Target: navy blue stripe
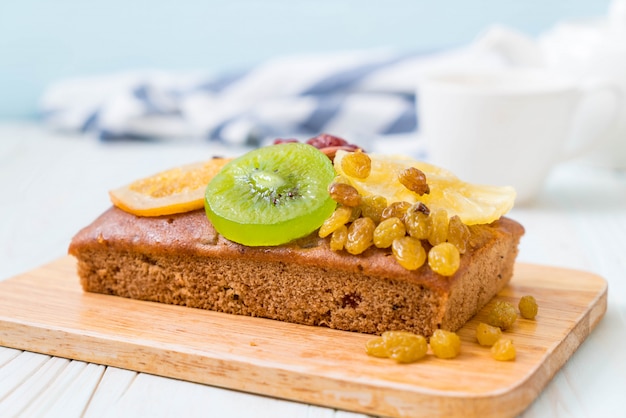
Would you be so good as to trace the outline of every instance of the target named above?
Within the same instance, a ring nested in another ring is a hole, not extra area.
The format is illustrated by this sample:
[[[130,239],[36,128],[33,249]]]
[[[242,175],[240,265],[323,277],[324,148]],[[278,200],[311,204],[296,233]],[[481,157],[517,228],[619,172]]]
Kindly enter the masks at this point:
[[[161,107],[152,99],[149,86],[145,85],[140,85],[132,91],[133,96],[138,100],[144,105],[144,115],[181,115],[180,109],[166,110]],[[170,91],[168,94],[172,94]]]
[[[252,127],[252,129],[246,133],[245,141],[243,141],[243,144],[249,146],[259,146],[264,136],[269,134],[270,132],[264,130],[261,126],[257,125],[257,126]],[[208,133],[207,138],[214,141],[225,142],[222,133],[225,128],[240,116],[236,116],[228,119],[222,122],[216,127]]]
[[[394,134],[413,132],[417,127],[418,122],[417,119],[415,101],[415,95],[407,96],[408,99],[404,111],[380,133],[385,134]]]
[[[326,78],[319,81],[300,94],[305,95],[313,95],[335,93],[349,88],[356,84],[369,75],[378,70],[387,66],[393,65],[406,59],[414,57],[414,54],[396,57],[382,62],[371,63],[348,69],[344,71],[336,73]]]
[[[99,132],[99,139],[106,142],[123,141],[131,140],[142,141],[149,141],[151,140],[156,141],[156,138],[127,132],[118,133],[104,129]]]
[[[146,85],[141,85],[133,89],[132,93],[135,98],[142,102],[148,107],[152,106],[151,100],[150,100],[148,92],[148,89]]]
[[[388,93],[400,98],[401,98],[413,105],[415,105],[416,96],[415,93],[398,92]]]
[[[80,131],[84,133],[94,129],[97,125],[99,118],[99,110],[95,110],[91,115],[90,114],[83,124]]]
[[[234,120],[235,120],[235,117],[233,117],[223,121],[217,126],[209,132],[207,136],[209,140],[214,140],[221,141],[222,139],[222,132],[224,128]]]
[[[143,104],[145,108],[145,114],[164,114],[163,110],[158,107],[153,101],[150,96],[148,86],[144,85],[137,86],[132,92],[133,96]]]
[[[344,98],[334,95],[330,96],[324,96],[319,99],[316,107],[306,120],[302,121],[298,126],[298,130],[303,132],[320,133],[327,124],[339,111],[344,102]]]

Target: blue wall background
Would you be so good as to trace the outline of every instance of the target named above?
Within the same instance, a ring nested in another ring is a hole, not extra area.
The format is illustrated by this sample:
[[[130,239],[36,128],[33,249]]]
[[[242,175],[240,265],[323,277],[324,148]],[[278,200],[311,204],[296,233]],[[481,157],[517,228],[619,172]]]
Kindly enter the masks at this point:
[[[355,0],[231,0],[150,0],[0,0],[0,119],[36,117],[37,101],[46,85],[60,78],[135,69],[156,68],[168,70],[191,70],[226,71],[249,66],[274,56],[304,52],[335,51],[380,47],[392,47],[402,50],[423,50],[466,44],[490,24],[501,23],[535,36],[560,20],[600,16],[606,13],[610,0],[393,0],[377,1]]]

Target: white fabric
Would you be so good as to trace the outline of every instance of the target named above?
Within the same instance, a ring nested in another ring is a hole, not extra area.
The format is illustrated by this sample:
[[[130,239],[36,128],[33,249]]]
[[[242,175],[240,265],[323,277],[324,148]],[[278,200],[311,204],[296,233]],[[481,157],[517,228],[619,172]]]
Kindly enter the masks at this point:
[[[505,61],[499,53],[482,48],[468,47],[444,52],[399,55],[388,51],[367,51],[287,57],[271,60],[240,74],[216,75],[146,71],[87,77],[59,81],[48,88],[41,100],[41,114],[49,126],[57,130],[91,132],[103,139],[197,138],[236,144],[261,143],[269,139],[293,137],[300,139],[326,132],[341,136],[381,136],[411,132],[416,129],[415,88],[421,74],[439,68],[471,68],[500,66]]]

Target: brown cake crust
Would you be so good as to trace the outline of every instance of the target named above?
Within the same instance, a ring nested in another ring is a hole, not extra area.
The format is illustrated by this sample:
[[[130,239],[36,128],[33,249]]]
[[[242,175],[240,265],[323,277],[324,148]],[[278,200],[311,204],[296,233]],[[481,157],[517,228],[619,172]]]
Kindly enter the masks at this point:
[[[330,251],[327,240],[312,235],[287,245],[276,247],[247,247],[227,240],[215,231],[202,210],[175,215],[156,217],[139,217],[112,207],[73,238],[68,252],[78,259],[78,271],[83,288],[87,291],[284,321],[375,334],[390,330],[406,330],[429,336],[438,328],[457,330],[506,285],[511,278],[519,240],[524,231],[521,225],[506,217],[490,225],[472,226],[469,250],[462,256],[460,269],[450,278],[435,273],[426,265],[415,271],[406,270],[397,263],[388,250],[371,248],[361,255]]]

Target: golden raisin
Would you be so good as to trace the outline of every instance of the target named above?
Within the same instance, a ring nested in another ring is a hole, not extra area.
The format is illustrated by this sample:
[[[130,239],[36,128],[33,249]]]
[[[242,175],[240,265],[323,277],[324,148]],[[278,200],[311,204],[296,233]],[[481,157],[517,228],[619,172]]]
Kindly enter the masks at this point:
[[[533,296],[528,295],[522,297],[519,302],[518,306],[521,316],[526,319],[531,319],[531,320],[535,318],[538,312],[538,304]]]
[[[410,202],[402,201],[396,201],[398,202],[393,202],[382,211],[381,216],[381,220],[388,219],[392,217],[396,217],[402,220],[408,210],[411,206]]]
[[[414,167],[408,167],[401,172],[398,176],[399,182],[405,187],[421,196],[421,195],[430,193],[430,189],[426,179],[426,175],[420,170]]]
[[[430,232],[430,221],[429,216],[421,212],[412,211],[410,208],[405,217],[405,226],[407,231],[410,236],[419,239],[428,239]]]
[[[426,215],[430,215],[430,209],[422,202],[415,202],[417,203],[413,204],[409,210],[413,212],[420,212]]]
[[[514,360],[516,356],[516,350],[511,340],[509,339],[500,339],[495,342],[491,349],[491,351],[493,358],[499,361],[507,361]]]
[[[369,156],[365,153],[360,150],[356,150],[355,152],[349,153],[345,155],[341,161],[341,166],[345,174],[349,175],[348,176],[360,179],[366,179],[369,175],[371,171],[371,160]]]
[[[347,241],[346,239],[345,248],[352,255],[360,254],[369,248],[373,243],[373,235],[376,224],[368,217],[361,217],[352,222],[348,230]]]
[[[374,231],[373,238],[374,245],[379,248],[387,248],[391,246],[393,241],[398,238],[404,237],[406,234],[404,223],[397,217],[393,217],[388,219],[381,221],[375,229]]]
[[[333,183],[349,184],[348,185],[351,183],[349,179],[344,176],[340,175],[338,175],[334,178]]]
[[[511,303],[504,301],[499,300],[495,302],[493,307],[490,311],[487,318],[487,323],[490,325],[501,328],[502,330],[506,330],[512,327],[517,318],[517,314],[515,308]]]
[[[371,356],[382,358],[388,358],[389,356],[385,340],[381,337],[377,337],[367,341],[365,346],[367,354]]]
[[[445,242],[432,247],[428,254],[428,262],[431,269],[435,272],[443,276],[451,276],[457,271],[460,266],[460,255],[458,249],[450,243]]]
[[[434,246],[441,243],[446,242],[448,235],[449,224],[449,220],[447,212],[445,209],[438,209],[430,214],[430,229],[428,239],[430,243]]]
[[[360,205],[361,211],[361,216],[370,218],[377,224],[381,221],[382,217],[382,212],[387,206],[387,200],[385,197],[377,195],[363,197]]]
[[[331,215],[330,217],[326,219],[320,228],[318,232],[319,237],[324,238],[331,234],[340,227],[348,222],[352,213],[352,209],[348,207],[344,206],[339,206]]]
[[[407,332],[397,331],[391,331],[383,333],[383,339],[385,340],[390,358],[401,363],[410,363],[418,360],[422,358],[426,355],[428,349],[428,345],[426,340],[423,336]]]
[[[335,251],[339,251],[343,249],[347,240],[348,230],[347,225],[342,225],[332,233],[330,241],[330,246],[331,250]]]
[[[409,363],[414,362],[422,358],[427,354],[428,346],[426,340],[423,336],[403,331],[386,331],[381,336],[370,340],[366,343],[366,352],[370,355],[378,357],[388,357],[400,363]]]
[[[437,329],[430,338],[430,346],[435,356],[439,358],[446,359],[454,358],[458,356],[460,352],[461,344],[460,337],[453,332]]]
[[[458,249],[460,254],[464,254],[467,248],[467,244],[470,236],[470,231],[468,226],[464,224],[458,216],[454,215],[449,221],[448,230],[448,235],[447,240],[454,245]]]
[[[329,193],[332,199],[342,205],[350,207],[354,207],[358,206],[361,202],[361,197],[356,189],[352,186],[348,184],[342,183],[332,183],[329,187]]]
[[[362,211],[361,206],[357,206],[352,208],[352,213],[350,217],[349,222],[353,222],[360,217],[361,217]]]
[[[422,266],[426,259],[426,252],[422,245],[420,240],[408,236],[404,236],[393,241],[392,246],[392,253],[399,264],[407,270],[415,270]]]
[[[477,327],[476,332],[476,337],[480,345],[485,346],[491,346],[497,341],[501,338],[502,332],[500,328],[489,325],[481,322]]]

